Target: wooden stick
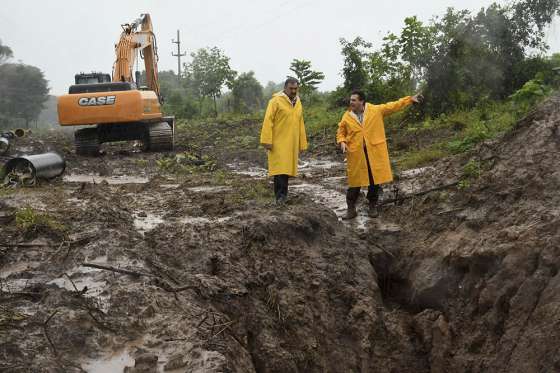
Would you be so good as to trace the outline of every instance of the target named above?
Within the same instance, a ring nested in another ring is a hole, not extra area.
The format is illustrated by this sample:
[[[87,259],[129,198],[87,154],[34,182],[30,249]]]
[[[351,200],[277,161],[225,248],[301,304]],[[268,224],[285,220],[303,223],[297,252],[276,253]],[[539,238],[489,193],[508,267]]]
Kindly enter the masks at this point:
[[[135,276],[139,277],[141,276],[154,277],[158,277],[156,276],[151,274],[138,272],[124,269],[117,268],[109,266],[105,266],[91,263],[82,263],[82,266],[87,267],[104,270],[110,271],[127,275]]]
[[[50,344],[52,348],[55,355],[56,356],[58,357],[58,352],[48,333],[47,327],[49,322],[58,312],[58,310],[55,310],[47,319],[43,324],[43,329],[45,336]]]
[[[44,243],[39,243],[35,244],[31,243],[0,243],[0,247],[45,247],[52,246],[52,245]]]

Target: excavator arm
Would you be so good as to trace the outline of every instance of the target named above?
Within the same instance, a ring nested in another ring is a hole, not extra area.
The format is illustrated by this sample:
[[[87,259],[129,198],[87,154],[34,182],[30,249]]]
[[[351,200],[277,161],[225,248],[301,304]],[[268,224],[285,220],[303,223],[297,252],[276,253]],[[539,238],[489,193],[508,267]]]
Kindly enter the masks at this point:
[[[121,25],[123,29],[119,41],[115,46],[116,60],[113,67],[112,82],[134,82],[134,77],[133,72],[138,52],[143,57],[145,66],[147,87],[151,90],[155,92],[161,103],[161,97],[159,83],[157,73],[157,64],[158,60],[156,39],[153,30],[151,19],[149,14],[141,14],[139,18],[129,24]]]

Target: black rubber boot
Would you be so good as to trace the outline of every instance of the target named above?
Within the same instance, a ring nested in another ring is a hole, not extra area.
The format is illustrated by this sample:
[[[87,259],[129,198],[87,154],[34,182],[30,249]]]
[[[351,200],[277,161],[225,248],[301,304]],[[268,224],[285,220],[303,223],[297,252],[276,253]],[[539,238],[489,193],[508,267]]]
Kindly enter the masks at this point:
[[[377,218],[379,215],[379,208],[377,204],[377,201],[373,200],[374,201],[369,201],[368,208],[368,216],[371,218]]]
[[[350,203],[349,201],[346,214],[341,218],[344,220],[349,220],[353,219],[357,217],[356,203],[354,202]]]

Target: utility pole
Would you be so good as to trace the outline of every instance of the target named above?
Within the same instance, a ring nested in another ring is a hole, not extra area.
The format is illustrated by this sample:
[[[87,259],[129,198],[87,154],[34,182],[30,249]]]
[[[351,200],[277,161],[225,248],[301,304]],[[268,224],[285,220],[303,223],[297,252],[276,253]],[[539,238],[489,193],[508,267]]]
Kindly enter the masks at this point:
[[[181,52],[181,48],[180,43],[181,45],[180,37],[180,33],[178,29],[177,32],[177,39],[175,40],[172,39],[172,43],[177,44],[177,52],[176,54],[172,52],[172,56],[177,57],[178,61],[178,73],[177,75],[179,81],[181,77],[181,58],[182,56],[186,56],[186,52],[182,53]]]

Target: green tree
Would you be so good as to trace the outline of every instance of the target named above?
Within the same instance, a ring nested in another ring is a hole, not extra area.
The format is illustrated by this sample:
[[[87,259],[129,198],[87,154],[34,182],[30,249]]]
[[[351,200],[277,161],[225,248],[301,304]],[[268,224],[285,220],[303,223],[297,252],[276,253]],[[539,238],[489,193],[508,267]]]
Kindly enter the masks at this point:
[[[416,90],[422,82],[425,74],[425,71],[429,65],[434,55],[435,49],[435,38],[436,30],[434,26],[425,26],[415,17],[409,17],[404,20],[405,25],[401,32],[400,36],[397,41],[400,56],[404,62],[408,63],[414,80],[413,84]]]
[[[0,39],[0,64],[4,63],[5,62],[10,59],[13,55],[11,48],[10,48],[7,46],[2,44],[2,42]]]
[[[342,46],[342,55],[344,59],[344,64],[342,72],[344,80],[344,87],[348,92],[354,89],[359,89],[365,87],[368,82],[368,75],[366,69],[366,58],[368,54],[367,50],[371,48],[371,44],[364,41],[361,37],[357,37],[351,42],[350,42],[343,38],[339,39]]]
[[[274,94],[282,90],[283,88],[283,83],[276,83],[272,81],[269,81],[263,89],[263,94],[265,101],[268,101],[273,95]]]
[[[488,99],[499,100],[504,99],[522,87],[524,83],[533,78],[530,71],[540,62],[536,60],[528,61],[528,56],[536,50],[546,51],[544,40],[544,29],[558,11],[560,0],[525,0],[506,5],[493,4],[474,15],[466,11],[458,12],[450,8],[442,21],[435,22],[436,32],[436,46],[434,56],[426,70],[426,83],[427,111],[431,114],[437,114],[459,108],[468,108]]]
[[[240,74],[233,82],[231,92],[233,100],[233,108],[236,112],[249,113],[260,109],[263,105],[263,87],[254,76],[254,71]]]
[[[42,71],[33,66],[21,64],[3,63],[0,67],[0,114],[9,121],[13,118],[20,118],[25,120],[27,129],[29,126],[29,121],[37,119],[43,107],[44,102],[48,99],[48,87]]]
[[[303,98],[308,98],[311,94],[317,90],[317,86],[323,81],[325,77],[323,73],[318,71],[313,71],[311,68],[311,62],[306,60],[301,60],[295,59],[291,62],[290,69],[298,80],[300,84],[300,92]]]
[[[224,85],[230,88],[237,73],[229,65],[230,58],[224,55],[222,51],[217,47],[200,49],[195,53],[191,53],[192,62],[185,65],[185,76],[188,81],[192,81],[193,85],[196,90],[197,94],[200,98],[200,104],[202,108],[202,101],[207,97],[213,98],[214,106],[214,115],[217,116],[217,106],[216,102],[217,98],[221,96]]]

